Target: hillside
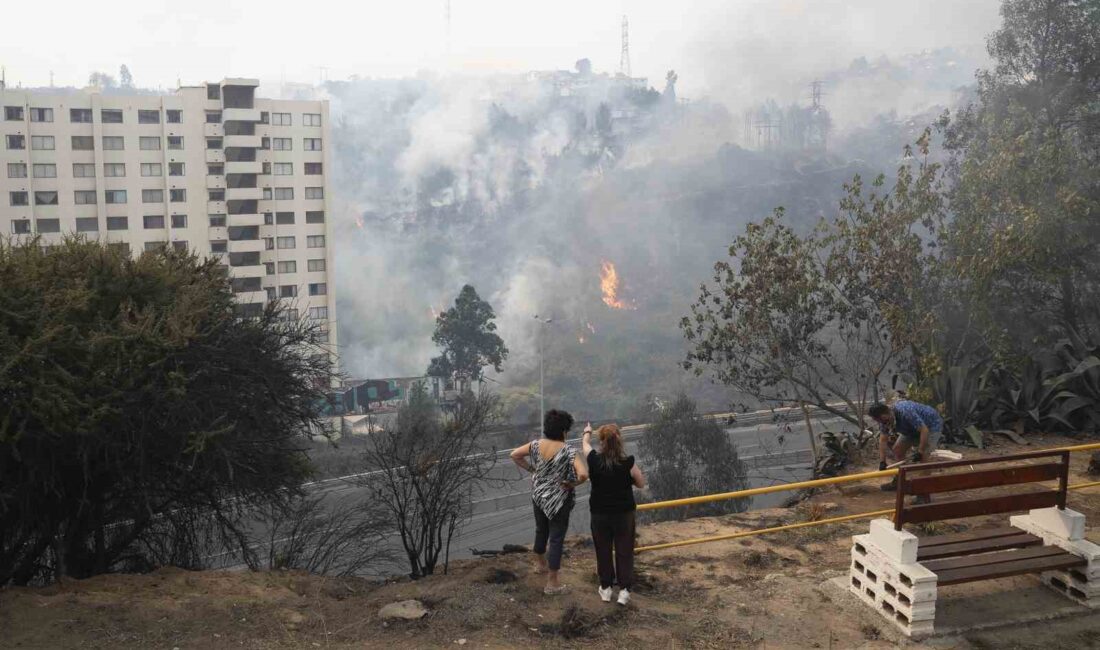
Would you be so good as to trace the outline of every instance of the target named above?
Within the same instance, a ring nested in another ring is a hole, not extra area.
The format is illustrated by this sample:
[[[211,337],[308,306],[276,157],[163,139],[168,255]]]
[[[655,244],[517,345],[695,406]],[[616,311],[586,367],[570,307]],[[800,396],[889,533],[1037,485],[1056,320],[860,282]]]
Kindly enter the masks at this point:
[[[562,574],[572,590],[564,596],[544,597],[526,556],[512,555],[453,563],[450,572],[414,583],[403,579],[380,585],[357,579],[331,579],[295,573],[189,572],[166,568],[147,575],[112,575],[43,588],[17,588],[0,591],[0,648],[407,648],[468,646],[481,648],[536,647],[654,648],[687,647],[849,648],[1100,648],[1100,619],[1070,616],[1051,624],[1002,627],[983,632],[913,644],[901,639],[879,616],[828,581],[847,572],[851,535],[866,531],[867,522],[859,521],[780,534],[646,553],[638,556],[639,581],[635,602],[626,609],[597,600],[594,561],[587,538],[570,539]],[[795,508],[757,511],[739,515],[642,526],[641,545],[886,508],[891,500],[870,483],[824,491]],[[987,623],[1015,612],[1039,612],[1065,603],[1029,576],[948,588],[942,596],[943,608],[959,620],[978,618]],[[1088,515],[1091,539],[1100,539],[1100,489],[1071,492],[1070,506]],[[422,620],[383,622],[377,613],[383,605],[418,598],[430,611]],[[1086,456],[1075,457],[1071,483],[1085,482]],[[1067,440],[1051,436],[1033,439],[1041,447],[1067,444]],[[940,529],[983,525],[978,518]],[[1004,445],[991,453],[1010,453],[1019,449]]]

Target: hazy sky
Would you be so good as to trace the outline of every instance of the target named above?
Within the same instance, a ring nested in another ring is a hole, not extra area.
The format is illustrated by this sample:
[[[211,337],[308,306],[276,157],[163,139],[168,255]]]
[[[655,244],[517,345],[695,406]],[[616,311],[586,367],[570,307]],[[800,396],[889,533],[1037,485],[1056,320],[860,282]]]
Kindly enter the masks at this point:
[[[9,84],[46,85],[52,69],[56,85],[84,85],[90,71],[98,69],[117,75],[119,64],[128,64],[138,85],[170,87],[233,76],[258,77],[267,81],[317,81],[323,73],[335,80],[354,74],[378,77],[411,75],[423,69],[478,71],[571,68],[576,59],[587,55],[598,70],[618,69],[621,15],[629,14],[633,72],[659,87],[667,69],[680,71],[682,93],[699,94],[728,78],[729,70],[807,69],[842,64],[857,55],[897,54],[944,46],[977,46],[996,25],[999,0],[623,0],[451,0],[450,56],[444,18],[445,0],[351,1],[315,0],[275,1],[229,0],[111,0],[107,2],[7,2],[2,13],[9,28],[0,42],[0,64],[6,65]]]

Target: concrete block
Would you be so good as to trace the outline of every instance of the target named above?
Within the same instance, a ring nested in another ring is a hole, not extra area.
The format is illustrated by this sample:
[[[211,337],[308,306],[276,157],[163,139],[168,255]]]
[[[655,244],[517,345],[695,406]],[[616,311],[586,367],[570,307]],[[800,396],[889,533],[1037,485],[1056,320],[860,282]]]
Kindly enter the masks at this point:
[[[918,537],[906,531],[895,530],[893,522],[886,519],[876,519],[871,521],[870,528],[870,540],[885,554],[894,561],[904,564],[911,564],[916,562],[918,543]]]
[[[1085,525],[1085,516],[1081,513],[1069,509],[1061,510],[1056,507],[1030,510],[1027,515],[1017,516],[1028,518],[1032,524],[1045,532],[1066,540],[1075,541],[1084,539]]]

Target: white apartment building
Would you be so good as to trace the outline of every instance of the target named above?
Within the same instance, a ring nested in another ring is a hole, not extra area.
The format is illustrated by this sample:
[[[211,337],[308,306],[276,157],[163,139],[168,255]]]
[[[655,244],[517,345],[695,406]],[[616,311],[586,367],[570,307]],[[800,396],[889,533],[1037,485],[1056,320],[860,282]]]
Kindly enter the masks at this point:
[[[38,235],[46,245],[72,232],[138,253],[161,246],[171,246],[222,259],[243,314],[256,313],[268,300],[283,299],[302,316],[322,323],[335,350],[335,297],[331,281],[330,154],[328,102],[256,99],[257,80],[236,78],[194,87],[182,87],[173,95],[104,95],[95,91],[66,94],[37,93],[0,88],[0,233],[18,237]]]

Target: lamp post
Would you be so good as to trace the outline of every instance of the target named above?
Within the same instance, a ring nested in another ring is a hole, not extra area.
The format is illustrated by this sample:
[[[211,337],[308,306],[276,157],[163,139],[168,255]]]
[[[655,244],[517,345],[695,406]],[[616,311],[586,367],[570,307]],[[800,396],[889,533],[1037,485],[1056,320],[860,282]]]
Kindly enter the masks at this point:
[[[540,324],[539,347],[540,375],[540,435],[544,436],[545,432],[545,405],[544,382],[544,349],[545,327],[553,322],[552,318],[541,318],[537,314],[533,316]]]

